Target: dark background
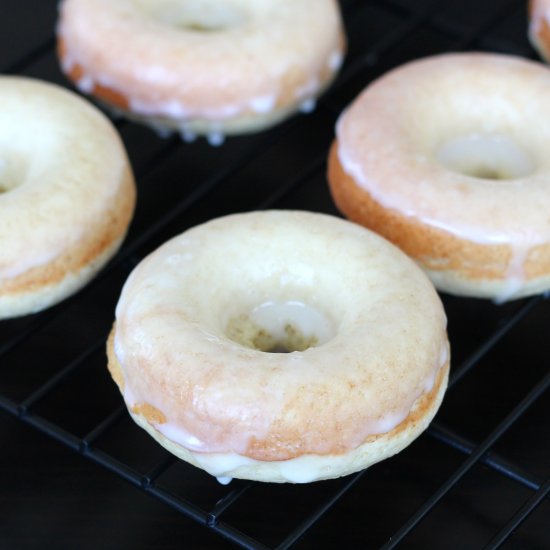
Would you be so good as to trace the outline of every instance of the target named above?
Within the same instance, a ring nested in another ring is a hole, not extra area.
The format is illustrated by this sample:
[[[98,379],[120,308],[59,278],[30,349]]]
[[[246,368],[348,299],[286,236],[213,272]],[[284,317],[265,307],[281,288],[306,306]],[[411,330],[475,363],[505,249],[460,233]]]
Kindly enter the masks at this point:
[[[336,118],[346,104],[375,77],[405,61],[438,52],[475,49],[516,54],[537,59],[526,38],[526,2],[498,0],[374,0],[342,1],[350,49],[340,76],[312,115],[298,115],[266,133],[229,139],[221,148],[211,148],[203,140],[187,145],[174,138],[163,140],[147,129],[121,120],[116,123],[131,157],[139,187],[138,208],[125,245],[111,265],[85,290],[51,310],[34,316],[0,323],[0,549],[146,549],[251,547],[340,548],[378,548],[385,544],[408,548],[481,548],[502,542],[504,548],[533,549],[550,548],[549,350],[549,301],[537,297],[500,306],[488,302],[442,296],[448,315],[453,358],[451,386],[439,414],[430,429],[401,454],[353,477],[301,486],[261,484],[235,481],[225,488],[206,474],[171,457],[132,423],[106,370],[104,347],[120,288],[133,266],[163,241],[193,225],[219,215],[261,208],[297,208],[336,214],[326,187],[325,162]],[[59,72],[54,50],[55,0],[0,0],[0,71],[42,78],[71,87]]]

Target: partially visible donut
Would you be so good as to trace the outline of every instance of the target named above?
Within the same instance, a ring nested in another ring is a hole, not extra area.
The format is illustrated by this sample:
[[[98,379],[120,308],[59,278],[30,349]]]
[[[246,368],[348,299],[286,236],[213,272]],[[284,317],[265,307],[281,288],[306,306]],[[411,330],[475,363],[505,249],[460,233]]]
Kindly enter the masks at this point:
[[[540,64],[511,56],[483,53],[440,55],[412,62],[391,71],[368,86],[341,116],[337,124],[336,139],[330,154],[328,176],[333,197],[338,207],[347,217],[381,234],[400,247],[423,267],[438,288],[449,293],[504,301],[550,290],[550,156],[547,151],[550,140],[550,71]]]
[[[112,125],[104,115],[76,95],[51,84],[25,78],[0,76],[0,319],[32,313],[57,303],[86,284],[118,249],[130,223],[135,201],[135,184],[124,147]]]
[[[358,471],[403,449],[425,429],[440,405],[447,383],[449,356],[445,314],[435,289],[418,267],[398,249],[375,234],[337,217],[297,211],[266,211],[223,217],[192,229],[164,244],[136,267],[125,284],[116,311],[116,320],[108,345],[108,366],[135,421],[172,453],[222,479],[233,477],[275,482],[305,482],[336,477]]]
[[[299,109],[309,110],[313,107],[315,99],[331,82],[340,66],[344,55],[345,41],[338,3],[334,0],[233,0],[222,2],[206,0],[64,0],[61,5],[58,33],[58,49],[62,68],[81,90],[92,94],[117,108],[130,117],[159,128],[177,130],[186,138],[205,133],[216,143],[226,134],[255,131],[271,125]]]
[[[528,36],[531,43],[542,58],[546,61],[550,61],[550,0],[530,0],[529,5],[529,19]]]

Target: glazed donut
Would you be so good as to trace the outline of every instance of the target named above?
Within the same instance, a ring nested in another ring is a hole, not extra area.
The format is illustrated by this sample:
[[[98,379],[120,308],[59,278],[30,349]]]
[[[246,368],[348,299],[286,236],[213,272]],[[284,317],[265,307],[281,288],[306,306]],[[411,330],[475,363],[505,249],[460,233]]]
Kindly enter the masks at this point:
[[[331,82],[342,62],[345,42],[339,9],[336,0],[231,0],[224,2],[212,0],[64,0],[61,5],[58,33],[58,49],[62,68],[81,90],[92,94],[121,110],[127,116],[161,129],[178,130],[185,139],[204,133],[216,144],[226,134],[255,131],[274,124],[300,108],[307,111],[313,108],[315,99]]]
[[[400,451],[424,430],[440,405],[447,383],[449,355],[445,315],[437,293],[423,272],[404,254],[382,238],[350,222],[326,215],[294,211],[266,211],[222,217],[189,230],[160,247],[137,266],[124,286],[117,308],[115,324],[108,345],[108,366],[135,421],[173,454],[223,480],[234,477],[264,481],[300,483],[341,476],[364,468]]]
[[[542,292],[550,288],[550,157],[547,152],[550,141],[550,71],[537,63],[498,54],[469,53],[440,55],[412,62],[391,71],[367,87],[337,121],[335,141],[330,152],[328,179],[335,203],[347,217],[381,234],[400,247],[424,268],[438,289],[454,294],[493,299],[498,302]]]
[[[528,36],[531,43],[535,49],[544,60],[550,61],[550,1],[546,0],[530,0],[529,5],[529,21]]]
[[[36,312],[57,303],[86,284],[117,250],[125,234],[132,215],[135,199],[134,181],[124,148],[115,130],[102,113],[72,93],[54,85],[27,78],[0,76],[0,222],[0,319]]]

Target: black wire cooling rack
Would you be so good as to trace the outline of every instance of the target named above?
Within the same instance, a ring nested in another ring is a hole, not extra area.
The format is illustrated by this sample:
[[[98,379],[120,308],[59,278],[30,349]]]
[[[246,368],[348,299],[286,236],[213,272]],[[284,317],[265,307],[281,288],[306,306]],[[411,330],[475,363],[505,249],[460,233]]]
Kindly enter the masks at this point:
[[[327,153],[337,116],[366,84],[385,71],[408,60],[444,51],[478,49],[536,58],[526,39],[526,2],[518,0],[371,0],[342,1],[350,49],[340,76],[312,114],[297,116],[273,129],[257,135],[233,138],[217,149],[201,141],[186,145],[176,138],[161,139],[151,131],[120,119],[115,122],[127,147],[137,177],[139,194],[137,212],[125,244],[116,258],[84,291],[45,313],[0,323],[0,472],[0,548],[381,548],[550,548],[550,415],[549,398],[550,375],[549,302],[540,296],[499,306],[487,302],[443,296],[453,353],[452,377],[444,403],[430,429],[402,453],[365,471],[342,479],[297,486],[253,483],[235,480],[226,488],[202,472],[173,458],[132,423],[105,368],[104,346],[121,286],[136,262],[168,238],[196,224],[226,213],[267,208],[297,208],[337,214],[328,194],[325,175]],[[5,73],[33,76],[70,87],[57,68],[54,35],[57,2],[50,0],[2,0],[0,19],[0,69]]]

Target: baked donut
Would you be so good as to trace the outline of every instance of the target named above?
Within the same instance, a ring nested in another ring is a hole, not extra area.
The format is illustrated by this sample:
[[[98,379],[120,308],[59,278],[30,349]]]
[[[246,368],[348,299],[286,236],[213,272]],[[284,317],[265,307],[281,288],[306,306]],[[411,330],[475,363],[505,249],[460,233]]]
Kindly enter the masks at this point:
[[[369,85],[339,118],[329,160],[328,180],[335,203],[347,217],[381,234],[397,245],[420,264],[440,290],[454,294],[493,299],[498,302],[542,292],[550,288],[550,157],[547,152],[550,141],[550,71],[540,64],[510,56],[482,53],[457,53],[435,56],[412,62],[391,71]]]
[[[0,217],[0,319],[18,316],[39,311],[60,301],[86,284],[117,250],[125,234],[132,215],[135,199],[134,180],[123,145],[113,127],[103,114],[73,93],[51,84],[21,77],[0,76]]]
[[[82,91],[89,93],[122,111],[125,115],[163,130],[178,130],[186,140],[196,134],[207,135],[213,143],[219,143],[225,134],[256,131],[274,124],[299,109],[311,110],[317,97],[333,79],[342,62],[345,42],[337,0],[230,0],[223,2],[212,0],[64,0],[61,5],[58,33],[58,48],[62,69]]]
[[[528,35],[530,42],[544,60],[550,61],[550,1],[546,0],[530,0],[529,5],[529,22]]]
[[[445,315],[437,293],[422,271],[404,254],[379,236],[347,221],[326,215],[295,211],[266,211],[222,217],[189,230],[160,247],[137,266],[126,282],[116,309],[116,320],[108,345],[108,366],[135,421],[173,454],[225,481],[233,477],[274,482],[305,482],[341,476],[364,468],[400,451],[424,430],[440,405],[447,383],[449,355]]]

